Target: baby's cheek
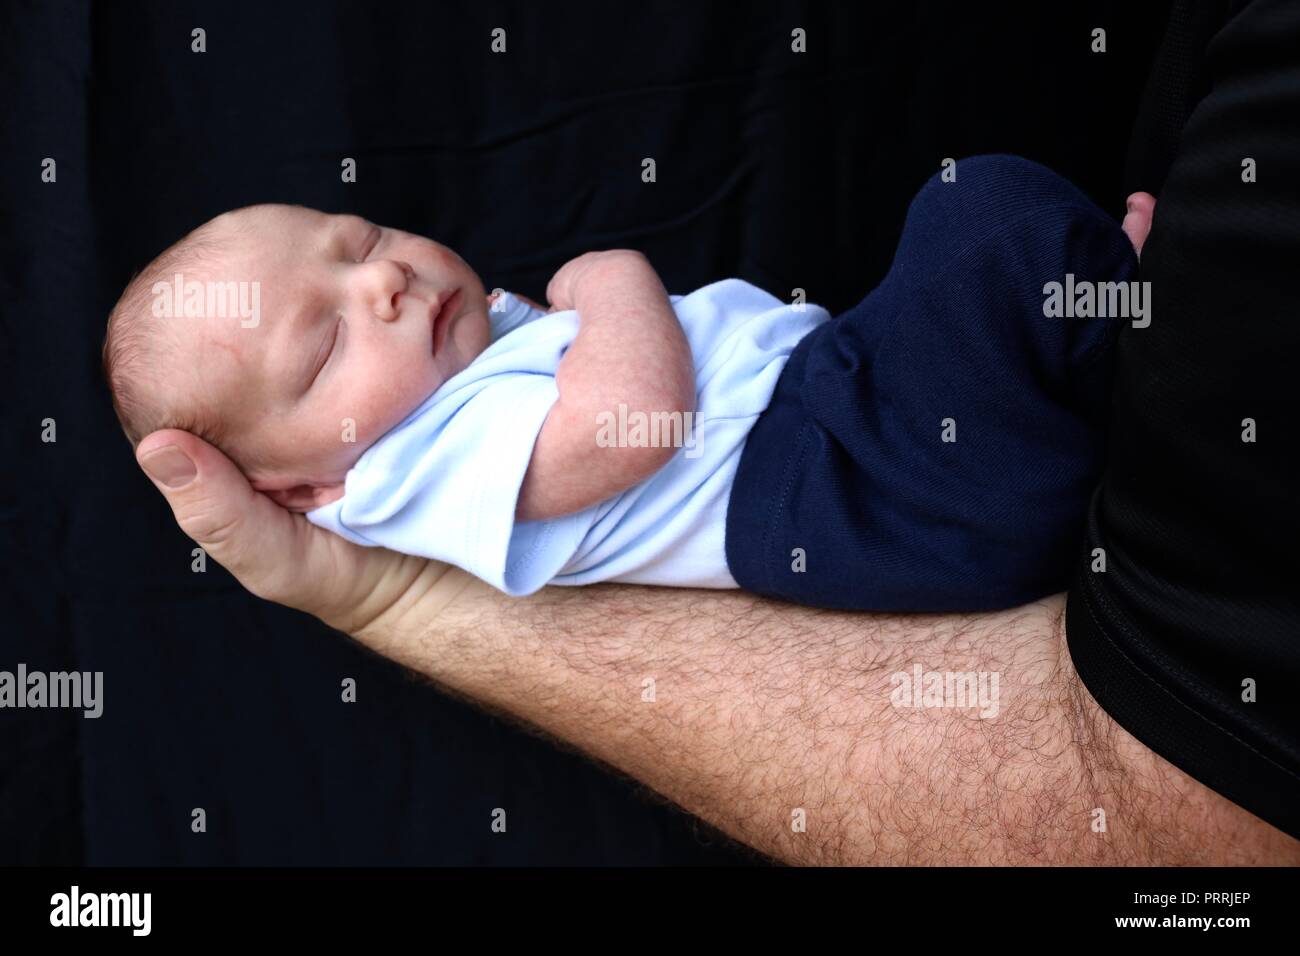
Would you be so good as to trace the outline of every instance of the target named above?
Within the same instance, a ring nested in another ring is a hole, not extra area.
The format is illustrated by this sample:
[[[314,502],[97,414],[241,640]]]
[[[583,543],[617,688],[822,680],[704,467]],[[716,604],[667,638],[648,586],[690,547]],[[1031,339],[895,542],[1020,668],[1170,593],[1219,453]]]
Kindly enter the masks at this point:
[[[373,441],[371,435],[375,426],[374,399],[362,391],[344,388],[336,381],[327,400],[320,403],[301,423],[302,436],[310,443],[318,461],[328,468],[348,468]]]
[[[412,412],[441,383],[434,381],[436,373],[429,361],[419,361],[414,355],[390,355],[377,367],[367,367],[363,373],[355,373],[346,380],[349,388],[339,390],[312,429],[318,436],[317,445],[329,455],[328,461],[336,465],[343,463],[349,467],[362,452]]]
[[[336,423],[325,423],[314,439],[320,471],[335,474],[341,474],[350,469],[374,440],[370,437],[363,417],[359,419],[350,415],[339,415]]]
[[[419,366],[407,367],[398,366],[387,370],[381,387],[375,389],[357,411],[358,419],[358,440],[371,444],[412,412],[437,387],[429,382],[430,374],[428,368]]]

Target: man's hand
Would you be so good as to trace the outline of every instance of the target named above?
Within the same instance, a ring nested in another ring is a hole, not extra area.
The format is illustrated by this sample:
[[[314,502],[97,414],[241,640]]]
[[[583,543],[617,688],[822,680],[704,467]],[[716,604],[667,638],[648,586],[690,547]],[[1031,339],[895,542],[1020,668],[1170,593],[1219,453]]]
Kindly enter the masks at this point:
[[[661,445],[615,447],[600,443],[601,421],[625,413],[660,422],[659,415],[686,416],[695,410],[695,369],[690,347],[659,277],[644,256],[628,249],[589,253],[568,262],[553,277],[546,290],[553,309],[577,309],[580,330],[561,361],[555,377],[559,395],[540,431],[519,495],[516,516],[521,521],[543,519],[573,513],[610,498],[648,478],[665,465],[678,449]]]
[[[377,548],[363,548],[311,524],[303,515],[289,512],[252,488],[240,470],[216,448],[184,431],[162,430],[145,437],[136,449],[137,460],[167,500],[181,529],[255,595],[314,614],[331,626],[354,635],[388,617],[419,596],[430,609],[474,579],[459,569]]]
[[[188,433],[162,430],[141,441],[137,457],[169,502],[181,528],[255,594],[311,613],[377,651],[463,695],[543,729],[635,777],[732,836],[788,862],[953,864],[1026,863],[1300,863],[1300,844],[1183,775],[1114,724],[1089,696],[1071,667],[1063,636],[1064,602],[1059,596],[1013,611],[970,615],[848,614],[780,604],[739,592],[602,585],[584,588],[549,587],[526,599],[512,599],[447,565],[350,544],[259,495],[220,452]],[[911,679],[918,665],[923,672],[998,674],[996,708],[904,706],[895,697],[900,674]],[[1106,829],[1096,829],[1098,807],[1106,813]]]
[[[1127,212],[1122,224],[1122,229],[1130,240],[1139,258],[1151,228],[1156,200],[1152,194],[1144,192],[1135,192],[1128,197],[1126,204]]]

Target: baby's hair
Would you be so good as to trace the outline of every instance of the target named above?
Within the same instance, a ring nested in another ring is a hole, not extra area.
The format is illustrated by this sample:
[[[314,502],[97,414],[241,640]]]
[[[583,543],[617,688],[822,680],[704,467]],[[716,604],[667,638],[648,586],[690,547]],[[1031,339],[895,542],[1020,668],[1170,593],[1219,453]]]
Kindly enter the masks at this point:
[[[167,333],[166,324],[152,315],[155,282],[170,283],[175,272],[196,271],[216,261],[217,256],[231,246],[230,221],[218,225],[215,220],[203,224],[173,244],[132,277],[110,314],[102,350],[102,367],[115,412],[133,449],[149,434],[163,428],[187,430],[222,450],[246,472],[268,467],[272,464],[237,446],[216,409],[198,399],[168,390],[159,373],[180,354],[177,344]]]

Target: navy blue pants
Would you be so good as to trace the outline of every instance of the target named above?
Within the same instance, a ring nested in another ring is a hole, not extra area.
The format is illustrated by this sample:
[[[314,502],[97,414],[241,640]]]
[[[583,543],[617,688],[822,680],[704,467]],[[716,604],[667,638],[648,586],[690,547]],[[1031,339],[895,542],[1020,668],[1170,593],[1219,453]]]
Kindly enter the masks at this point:
[[[893,263],[883,283],[852,309],[811,332],[794,350],[767,408],[747,439],[729,503],[725,545],[730,570],[742,587],[758,594],[825,608],[907,611],[982,610],[1014,606],[1065,588],[1081,544],[1089,500],[1101,472],[1109,413],[1111,357],[1121,318],[1048,317],[1047,283],[1127,282],[1135,276],[1136,258],[1118,224],[1063,178],[1036,163],[1005,155],[958,160],[955,182],[932,178],[913,199]]]

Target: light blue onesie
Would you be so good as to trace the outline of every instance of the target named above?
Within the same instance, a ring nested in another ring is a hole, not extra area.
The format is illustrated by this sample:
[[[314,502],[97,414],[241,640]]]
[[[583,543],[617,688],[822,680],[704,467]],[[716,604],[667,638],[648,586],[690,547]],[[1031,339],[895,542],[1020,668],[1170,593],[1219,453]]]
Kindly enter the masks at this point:
[[[308,513],[309,520],[359,544],[385,547],[454,564],[512,595],[527,595],[547,584],[581,585],[604,581],[714,588],[737,587],[725,559],[724,538],[728,499],[748,430],[767,405],[791,350],[807,333],[830,317],[823,308],[809,304],[789,305],[745,281],[728,278],[671,300],[691,348],[696,371],[697,408],[692,422],[651,422],[634,410],[614,409],[593,425],[598,438],[628,444],[681,444],[670,462],[644,482],[579,513],[543,521],[515,522],[517,498],[539,430],[558,395],[555,372],[580,323],[575,310],[545,314],[506,292],[489,311],[492,344],[463,371],[449,379],[404,420],[367,450],[345,477],[345,496]]]

